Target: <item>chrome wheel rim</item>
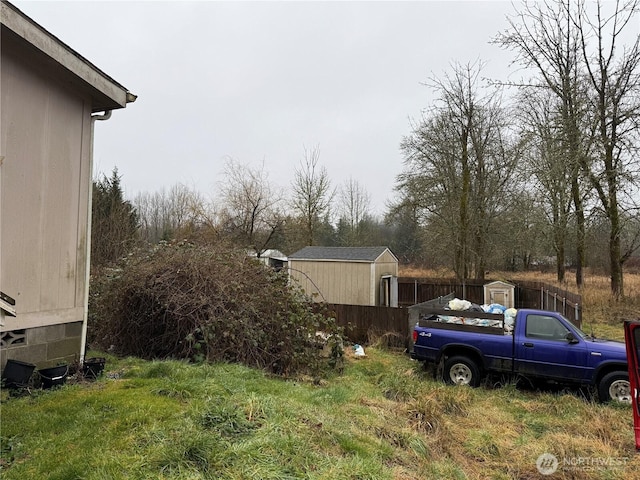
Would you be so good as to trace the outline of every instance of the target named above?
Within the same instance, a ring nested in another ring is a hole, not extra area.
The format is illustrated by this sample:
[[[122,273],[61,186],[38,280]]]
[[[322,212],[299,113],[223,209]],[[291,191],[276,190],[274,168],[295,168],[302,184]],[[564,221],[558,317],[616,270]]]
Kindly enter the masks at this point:
[[[616,380],[610,385],[609,390],[609,395],[611,399],[619,402],[626,403],[631,403],[630,381],[626,380]]]
[[[470,368],[466,365],[462,363],[456,363],[450,368],[449,373],[450,378],[453,383],[459,385],[468,385],[471,381],[472,377],[472,373]]]

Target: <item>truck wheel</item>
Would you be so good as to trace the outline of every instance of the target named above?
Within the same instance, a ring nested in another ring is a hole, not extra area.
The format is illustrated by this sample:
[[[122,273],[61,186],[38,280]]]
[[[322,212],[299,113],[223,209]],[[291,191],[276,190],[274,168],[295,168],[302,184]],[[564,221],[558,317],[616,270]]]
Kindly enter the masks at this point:
[[[444,364],[443,373],[443,377],[445,382],[450,384],[465,385],[476,387],[480,384],[480,372],[476,363],[467,357],[463,356],[454,356],[447,359]]]
[[[616,401],[624,403],[631,403],[631,397],[629,377],[627,373],[619,371],[607,373],[600,381],[598,388],[599,399],[601,402]]]

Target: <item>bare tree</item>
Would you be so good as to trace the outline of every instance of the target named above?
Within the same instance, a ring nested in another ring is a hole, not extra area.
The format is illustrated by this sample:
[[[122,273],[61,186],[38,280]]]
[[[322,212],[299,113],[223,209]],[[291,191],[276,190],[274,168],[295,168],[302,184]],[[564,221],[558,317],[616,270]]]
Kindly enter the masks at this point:
[[[421,209],[417,201],[408,196],[410,193],[400,188],[401,196],[387,205],[388,210],[384,219],[385,224],[390,231],[388,243],[394,253],[402,263],[426,266],[427,251],[426,247],[430,242],[424,240],[422,225]]]
[[[516,158],[510,140],[504,111],[497,91],[480,94],[480,77],[482,63],[456,65],[452,76],[446,75],[444,79],[432,79],[431,84],[440,95],[438,103],[414,130],[401,144],[405,157],[406,170],[399,176],[398,188],[406,198],[410,198],[422,208],[427,222],[441,242],[446,242],[452,255],[453,268],[459,278],[484,278],[491,237],[500,211],[508,199],[506,187],[512,177]]]
[[[556,96],[547,89],[527,89],[520,92],[518,108],[522,132],[521,136],[526,140],[526,147],[523,154],[524,169],[530,184],[537,193],[538,203],[542,208],[548,227],[541,231],[549,232],[550,242],[555,252],[557,280],[562,283],[565,278],[566,254],[565,250],[569,233],[569,222],[573,204],[576,181],[576,171],[574,162],[566,161],[566,152],[563,134],[563,118]]]
[[[516,19],[510,21],[510,29],[496,38],[497,43],[516,52],[518,62],[536,71],[540,81],[533,80],[525,84],[548,88],[559,99],[564,157],[561,161],[567,162],[573,172],[572,183],[572,195],[576,218],[578,270],[577,281],[582,282],[581,268],[584,261],[585,223],[584,187],[580,180],[582,175],[588,179],[590,189],[594,190],[610,225],[609,250],[612,294],[617,297],[623,294],[623,277],[622,266],[631,252],[623,252],[621,248],[623,193],[637,167],[638,120],[640,110],[640,52],[638,36],[626,48],[621,44],[627,28],[636,17],[640,8],[639,0],[591,3],[580,0],[562,0],[554,2],[525,3],[521,10],[516,10]]]
[[[295,169],[292,185],[293,194],[292,205],[293,210],[303,221],[306,237],[306,242],[309,246],[314,245],[316,238],[316,232],[321,220],[329,215],[332,202],[336,192],[332,187],[326,168],[319,165],[320,150],[318,145],[310,150],[304,147],[304,157],[301,161],[299,168]]]
[[[160,190],[152,193],[148,192],[142,192],[136,195],[133,202],[139,215],[141,228],[141,236],[146,240],[153,243],[163,240],[173,239],[178,235],[188,235],[201,225],[200,217],[206,208],[206,202],[200,193],[182,184],[174,184],[167,191],[164,187]]]
[[[258,257],[268,248],[273,241],[277,232],[282,228],[283,218],[281,210],[282,196],[278,190],[268,182],[268,176],[263,163],[259,169],[252,169],[247,165],[242,165],[229,157],[225,165],[224,180],[220,185],[221,199],[220,221],[222,230],[238,243],[254,250]]]
[[[508,270],[515,271],[522,269],[527,270],[545,255],[548,250],[547,242],[545,242],[548,228],[541,200],[545,195],[534,187],[532,188],[524,184],[513,197],[506,210],[501,214],[500,221],[501,232],[506,232],[506,241],[496,242],[495,250],[499,257],[505,261],[504,265]]]
[[[516,52],[516,62],[536,72],[536,77],[520,83],[519,86],[530,91],[525,95],[538,99],[541,95],[531,91],[542,88],[549,91],[556,99],[544,97],[553,109],[554,121],[554,132],[538,132],[547,136],[539,141],[548,143],[550,133],[560,142],[552,148],[557,152],[552,156],[545,156],[548,168],[542,185],[554,189],[554,194],[559,194],[559,185],[569,181],[572,204],[575,213],[576,237],[576,283],[581,287],[583,280],[582,271],[585,259],[585,232],[584,193],[580,180],[580,169],[588,154],[589,144],[589,133],[584,123],[588,114],[584,79],[580,63],[580,36],[575,24],[572,9],[572,0],[562,0],[554,2],[524,2],[513,18],[509,20],[510,27],[508,31],[498,35],[494,41],[505,48]],[[557,249],[565,249],[559,243],[564,221],[564,206],[556,204],[553,221],[555,238],[554,243],[557,255],[558,281],[564,280],[564,255]],[[548,176],[554,173],[560,176],[555,181]]]
[[[351,177],[342,184],[338,191],[338,197],[339,225],[344,227],[343,237],[341,244],[348,246],[354,246],[366,243],[365,233],[366,222],[370,217],[370,196],[364,187],[356,180]]]
[[[581,51],[592,91],[591,100],[596,130],[596,150],[591,160],[584,168],[600,202],[601,206],[610,226],[609,245],[610,276],[612,293],[617,298],[624,295],[623,264],[639,246],[636,240],[627,250],[623,250],[625,188],[631,182],[637,181],[638,165],[638,150],[640,114],[640,35],[636,35],[633,43],[625,48],[621,45],[625,29],[636,21],[640,10],[640,0],[629,0],[623,2],[619,1],[609,3],[596,1],[594,16],[590,14],[586,5],[580,4],[577,19],[581,42]]]

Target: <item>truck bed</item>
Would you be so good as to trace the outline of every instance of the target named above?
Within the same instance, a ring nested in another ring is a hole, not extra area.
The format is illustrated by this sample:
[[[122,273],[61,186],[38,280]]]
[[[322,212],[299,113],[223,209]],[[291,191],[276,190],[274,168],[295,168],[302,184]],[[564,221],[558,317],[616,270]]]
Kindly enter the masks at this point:
[[[510,335],[511,333],[505,331],[504,324],[504,314],[496,314],[466,310],[454,310],[438,308],[426,307],[420,311],[418,326],[423,327],[472,332],[500,335]],[[497,321],[499,325],[488,325],[466,324],[464,319],[475,319]],[[442,320],[441,317],[453,317],[461,319],[461,323],[455,323],[450,321]]]

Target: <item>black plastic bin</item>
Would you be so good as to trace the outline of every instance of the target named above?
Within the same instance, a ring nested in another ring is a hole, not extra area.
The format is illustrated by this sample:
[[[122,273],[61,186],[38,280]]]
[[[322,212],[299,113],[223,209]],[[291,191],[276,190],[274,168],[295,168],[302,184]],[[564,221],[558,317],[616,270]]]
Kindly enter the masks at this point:
[[[101,375],[105,367],[106,359],[101,357],[92,357],[84,360],[83,365],[83,375],[88,379],[97,379],[97,377]]]
[[[42,381],[42,387],[46,389],[51,388],[55,386],[59,386],[63,385],[66,381],[67,376],[69,370],[68,365],[62,365],[54,367],[38,370],[38,372]]]
[[[24,388],[28,386],[31,377],[36,367],[34,364],[23,362],[18,360],[8,359],[2,374],[2,381],[4,382],[4,386],[8,388]]]

